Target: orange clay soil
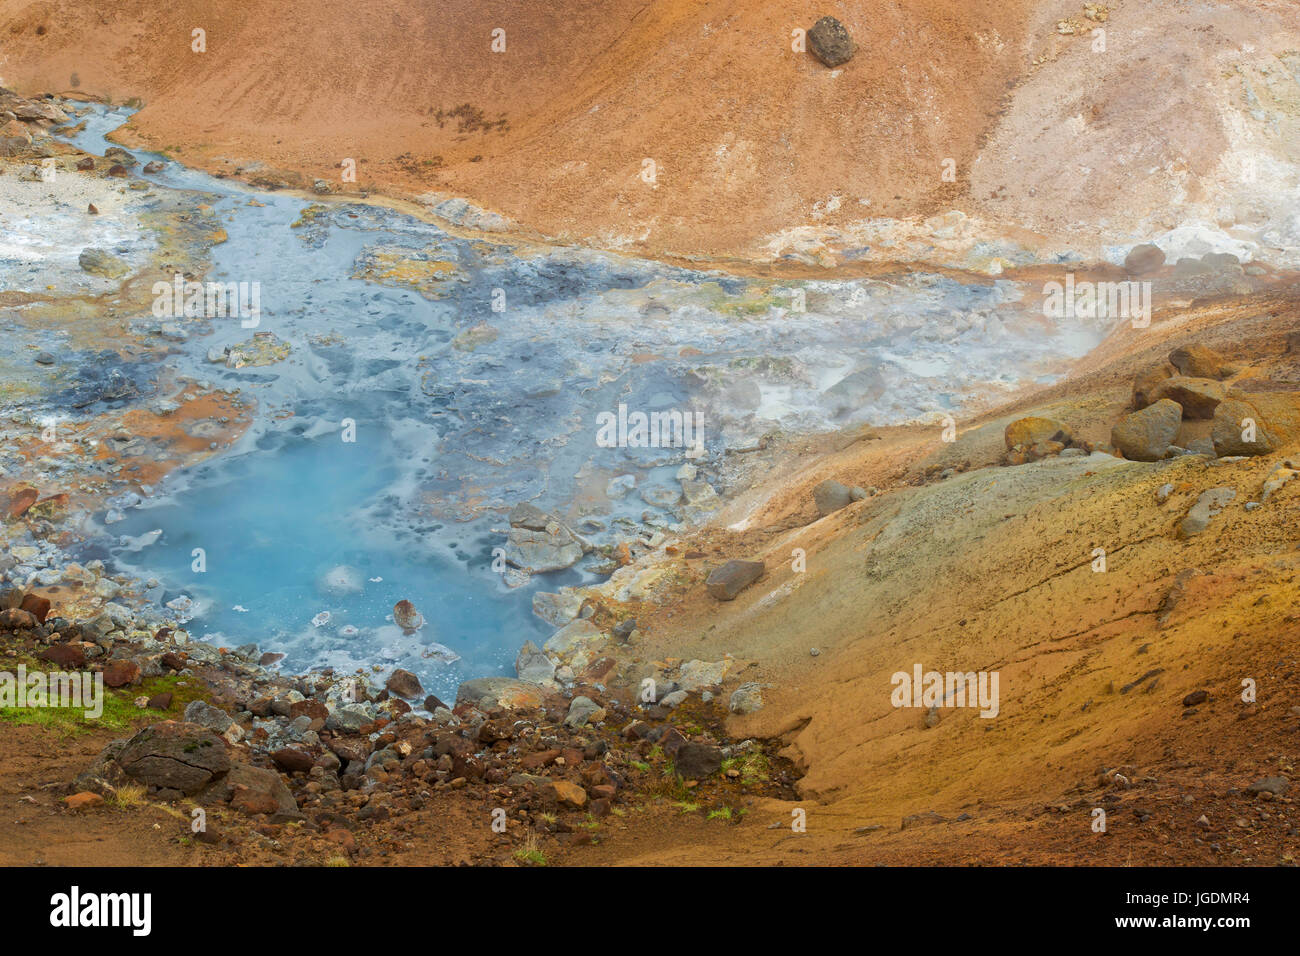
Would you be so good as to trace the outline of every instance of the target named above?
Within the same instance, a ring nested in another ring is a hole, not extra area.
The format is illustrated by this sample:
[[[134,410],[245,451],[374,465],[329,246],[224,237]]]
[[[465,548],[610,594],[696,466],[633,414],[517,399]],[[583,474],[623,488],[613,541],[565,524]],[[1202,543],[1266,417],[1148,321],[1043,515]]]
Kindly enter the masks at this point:
[[[654,255],[771,258],[770,235],[804,226],[821,230],[871,218],[922,216],[956,207],[994,224],[989,235],[1041,234],[1095,251],[1099,239],[1122,242],[1196,216],[1248,223],[1263,213],[1231,197],[1215,202],[1242,148],[1285,156],[1297,106],[1273,80],[1300,27],[1300,8],[1279,0],[1227,0],[1193,5],[1165,0],[1117,0],[1108,5],[1107,53],[1096,53],[1081,3],[1056,0],[884,0],[848,5],[762,0],[559,0],[522,4],[505,0],[452,0],[434,5],[403,0],[257,0],[226,6],[187,0],[160,5],[149,0],[6,0],[0,7],[0,80],[26,94],[51,91],[144,102],[120,141],[167,151],[190,165],[257,178],[275,171],[307,185],[318,176],[344,192],[370,188],[410,197],[434,191],[467,198],[542,234]],[[858,56],[836,72],[792,48],[791,33],[829,12],[841,18],[859,42]],[[342,183],[340,162],[357,159],[357,184]],[[194,29],[206,30],[206,53],[191,51]],[[506,52],[491,52],[493,29],[505,30]],[[657,166],[654,186],[641,178],[647,158]],[[1249,114],[1261,107],[1270,111],[1256,130]],[[955,161],[955,183],[942,178],[947,159]]]

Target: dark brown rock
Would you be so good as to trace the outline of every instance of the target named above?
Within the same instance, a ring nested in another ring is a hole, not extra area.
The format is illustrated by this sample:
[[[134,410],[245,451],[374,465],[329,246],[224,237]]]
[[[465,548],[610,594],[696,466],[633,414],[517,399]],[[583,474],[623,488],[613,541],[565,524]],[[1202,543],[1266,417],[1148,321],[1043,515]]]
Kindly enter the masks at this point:
[[[199,725],[175,721],[165,721],[145,728],[128,740],[116,757],[116,762],[127,776],[149,786],[176,790],[186,794],[193,794],[230,769],[230,763],[224,742],[209,730]]]
[[[1163,251],[1153,244],[1140,244],[1133,248],[1126,257],[1124,265],[1127,272],[1132,275],[1139,275],[1154,271],[1162,266],[1166,262],[1166,257]]]
[[[764,562],[758,561],[732,560],[711,572],[706,581],[706,586],[710,595],[721,601],[731,601],[743,590],[761,577],[765,570]]]
[[[817,21],[807,34],[808,48],[824,65],[833,68],[849,61],[856,53],[856,46],[845,26],[834,17],[824,16]]]

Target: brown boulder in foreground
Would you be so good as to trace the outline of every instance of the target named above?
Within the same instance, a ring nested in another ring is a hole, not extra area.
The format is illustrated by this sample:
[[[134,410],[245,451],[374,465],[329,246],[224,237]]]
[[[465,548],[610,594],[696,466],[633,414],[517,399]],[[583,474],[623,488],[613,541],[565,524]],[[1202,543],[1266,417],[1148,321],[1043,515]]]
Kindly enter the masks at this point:
[[[1268,454],[1300,440],[1300,394],[1296,393],[1245,394],[1218,404],[1213,419],[1212,438],[1218,456]]]
[[[1162,459],[1179,430],[1182,418],[1182,409],[1179,404],[1168,399],[1162,399],[1148,407],[1125,416],[1112,428],[1111,443],[1125,458],[1138,461],[1156,461]]]
[[[739,560],[732,560],[711,572],[706,581],[706,586],[710,595],[720,601],[731,601],[743,590],[759,578],[765,571],[765,563]]]

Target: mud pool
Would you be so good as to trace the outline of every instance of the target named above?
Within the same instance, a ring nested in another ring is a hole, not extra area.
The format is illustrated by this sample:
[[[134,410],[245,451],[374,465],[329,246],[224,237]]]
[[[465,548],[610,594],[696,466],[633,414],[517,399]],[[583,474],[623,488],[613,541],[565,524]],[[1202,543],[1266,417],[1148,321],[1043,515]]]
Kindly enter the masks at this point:
[[[533,593],[596,578],[600,554],[511,588],[492,564],[510,506],[526,500],[558,515],[596,546],[693,518],[680,510],[675,473],[684,449],[599,448],[595,416],[616,409],[701,411],[708,433],[699,473],[717,487],[723,455],[775,428],[810,431],[861,421],[879,425],[936,418],[1029,381],[1048,381],[1101,340],[1108,329],[1093,320],[1047,323],[1036,291],[1002,279],[964,283],[942,274],[783,283],[680,268],[583,249],[514,243],[489,234],[462,234],[383,207],[259,190],[190,170],[171,159],[132,150],[141,163],[157,159],[163,171],[143,176],[155,189],[201,191],[229,236],[214,248],[209,281],[259,283],[262,311],[252,332],[236,318],[137,318],[172,341],[168,376],[241,393],[257,402],[255,421],[240,441],[205,464],[114,500],[94,525],[94,547],[148,584],[147,598],[183,620],[194,637],[285,652],[287,667],[405,667],[446,700],[466,677],[512,672],[522,641],[544,640],[551,629],[530,611]],[[0,278],[10,287],[74,282],[76,255],[46,256],[38,269],[8,247],[109,245],[127,259],[144,254],[137,237],[72,235],[64,218],[35,209],[0,251]],[[289,353],[271,364],[230,367],[216,359],[254,332],[271,332]],[[100,155],[129,112],[96,108],[69,142]],[[399,599],[411,600],[427,620],[422,630],[404,636],[390,617]],[[41,410],[56,417],[81,415],[85,407],[51,395]],[[142,401],[166,400],[147,369],[137,376]]]

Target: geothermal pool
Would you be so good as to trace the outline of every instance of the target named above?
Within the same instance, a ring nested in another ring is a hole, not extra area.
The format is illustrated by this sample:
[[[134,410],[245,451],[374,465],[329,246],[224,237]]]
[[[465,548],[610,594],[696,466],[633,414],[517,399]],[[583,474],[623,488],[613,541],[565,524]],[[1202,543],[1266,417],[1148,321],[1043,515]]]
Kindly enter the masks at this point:
[[[569,247],[513,244],[489,235],[461,236],[391,209],[261,191],[190,170],[170,159],[132,150],[140,162],[162,161],[154,188],[201,191],[218,213],[229,238],[214,248],[210,281],[259,283],[261,311],[256,331],[270,332],[292,349],[284,362],[232,369],[208,360],[209,353],[247,340],[252,332],[230,317],[190,327],[166,362],[178,377],[242,392],[257,402],[256,419],[241,441],[199,467],[172,476],[144,497],[126,495],[99,517],[98,538],[118,566],[155,583],[149,599],[186,610],[192,636],[286,653],[289,668],[400,666],[416,672],[428,690],[447,700],[467,677],[513,672],[514,655],[525,639],[544,640],[550,628],[530,612],[533,593],[594,578],[590,559],[511,589],[491,565],[509,507],[523,500],[563,514],[592,541],[608,544],[635,527],[670,526],[680,516],[653,504],[656,489],[673,491],[683,449],[603,448],[597,442],[597,415],[617,409],[698,411],[706,421],[705,455],[695,462],[708,479],[728,447],[748,444],[772,428],[819,430],[859,420],[879,425],[930,418],[1021,382],[1047,380],[1100,341],[1107,330],[1089,321],[1044,323],[1039,298],[1008,280],[963,283],[942,275],[773,283]],[[70,141],[99,155],[129,112],[96,107]],[[406,636],[391,622],[392,605],[411,600],[427,619],[423,629]],[[605,497],[601,489],[624,474],[637,484],[625,497]],[[355,424],[355,441],[345,441],[345,420]]]

